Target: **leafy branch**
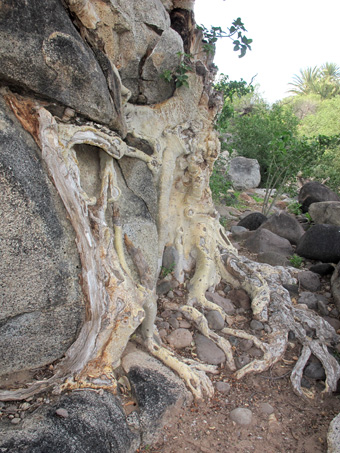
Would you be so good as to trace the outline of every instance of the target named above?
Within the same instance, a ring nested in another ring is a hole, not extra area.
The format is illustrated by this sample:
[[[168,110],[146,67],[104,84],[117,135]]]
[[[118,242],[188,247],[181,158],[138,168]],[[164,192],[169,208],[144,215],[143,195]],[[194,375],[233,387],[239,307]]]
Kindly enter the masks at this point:
[[[187,73],[192,71],[191,63],[193,55],[181,52],[177,52],[177,56],[183,59],[174,71],[168,70],[170,69],[166,70],[159,76],[168,82],[175,81],[176,88],[183,86],[189,87],[188,81],[188,77]]]
[[[208,53],[214,53],[215,49],[215,44],[219,38],[228,38],[233,40],[234,47],[233,51],[240,51],[239,59],[241,58],[246,54],[247,50],[251,50],[251,44],[253,40],[246,37],[243,33],[247,31],[243,23],[240,18],[238,18],[232,22],[232,26],[227,31],[223,31],[221,27],[212,26],[209,31],[204,25],[197,26],[197,29],[202,30],[203,34],[203,40],[206,41],[203,46],[204,50]]]

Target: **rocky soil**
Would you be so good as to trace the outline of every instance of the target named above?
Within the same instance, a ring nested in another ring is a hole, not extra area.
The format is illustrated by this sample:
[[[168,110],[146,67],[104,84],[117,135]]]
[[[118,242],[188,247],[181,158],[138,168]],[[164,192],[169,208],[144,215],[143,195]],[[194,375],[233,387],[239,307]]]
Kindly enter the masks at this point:
[[[318,359],[311,360],[305,369],[302,385],[308,398],[304,399],[294,394],[290,381],[290,373],[299,356],[300,346],[292,337],[283,360],[275,365],[265,373],[245,377],[240,381],[236,381],[231,374],[223,365],[219,349],[208,341],[202,342],[192,326],[175,311],[176,304],[181,304],[186,292],[185,285],[174,289],[160,296],[160,300],[157,325],[163,340],[184,357],[193,357],[214,364],[219,364],[219,373],[211,378],[216,390],[213,399],[199,404],[195,403],[184,409],[166,425],[159,442],[153,445],[145,445],[139,452],[155,452],[170,453],[186,451],[191,452],[276,452],[293,453],[327,452],[327,434],[330,421],[340,412],[340,390],[330,395],[323,394],[324,384],[324,371]],[[238,293],[231,304],[235,290],[221,283],[216,292],[206,296],[219,304],[225,304],[223,308],[236,316],[236,327],[252,333],[263,339],[266,335],[265,326],[251,319],[251,311],[246,294]],[[230,212],[229,216],[225,217],[228,227],[236,223],[245,212],[261,210],[261,205],[246,194],[241,194],[240,198],[242,202],[235,208],[218,207],[222,213]],[[340,322],[330,294],[330,276],[324,276],[320,280],[322,286],[311,294],[316,298],[327,300],[326,312],[320,315],[330,315],[334,326],[340,334]],[[249,340],[235,339],[233,346],[239,368],[261,353]],[[211,313],[207,317],[211,327],[218,331],[218,316]],[[234,242],[240,253],[255,258],[241,244]],[[305,291],[301,286],[292,298],[297,302]],[[281,209],[286,209],[289,199],[277,203]],[[305,261],[301,264],[301,271],[314,263]],[[333,350],[334,354],[339,358],[339,350]]]

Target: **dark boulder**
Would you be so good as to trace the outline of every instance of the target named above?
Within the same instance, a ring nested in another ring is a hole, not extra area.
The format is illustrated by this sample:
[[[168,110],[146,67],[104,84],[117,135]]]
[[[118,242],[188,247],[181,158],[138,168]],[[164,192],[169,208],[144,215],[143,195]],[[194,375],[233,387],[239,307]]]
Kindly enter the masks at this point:
[[[37,453],[95,453],[113,452],[118,453],[133,453],[140,444],[140,435],[132,430],[127,423],[123,408],[118,398],[110,393],[104,391],[102,395],[90,390],[81,391],[62,396],[53,406],[42,406],[32,415],[26,416],[23,427],[16,425],[15,429],[0,423],[0,450],[16,453],[22,453],[26,452]]]
[[[338,263],[340,260],[340,228],[334,225],[320,224],[312,227],[305,233],[297,244],[296,253],[305,258],[321,261],[325,263]]]
[[[248,230],[253,231],[260,227],[267,219],[267,217],[261,213],[259,212],[253,212],[242,219],[238,222],[237,226],[241,226],[248,229]]]
[[[302,212],[308,212],[308,209],[311,204],[314,203],[326,201],[340,201],[340,197],[334,192],[326,186],[316,181],[312,181],[305,184],[301,189],[298,196],[298,201],[301,205]]]

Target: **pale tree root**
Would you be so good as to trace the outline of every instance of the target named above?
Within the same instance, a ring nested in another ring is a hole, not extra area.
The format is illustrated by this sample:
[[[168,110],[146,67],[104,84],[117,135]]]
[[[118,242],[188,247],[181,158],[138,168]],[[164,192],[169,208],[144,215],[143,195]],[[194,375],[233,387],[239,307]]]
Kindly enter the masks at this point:
[[[263,351],[263,356],[261,360],[255,360],[243,367],[234,374],[238,380],[250,372],[263,372],[283,357],[288,341],[288,334],[291,330],[302,346],[301,354],[291,374],[291,380],[294,392],[301,397],[309,396],[301,389],[301,381],[304,368],[312,353],[319,359],[325,369],[326,379],[324,392],[331,392],[336,390],[337,382],[340,377],[340,366],[334,357],[329,352],[328,348],[337,344],[340,340],[333,327],[317,314],[311,310],[294,306],[288,292],[281,284],[286,283],[292,283],[292,278],[288,270],[280,267],[275,267],[250,261],[244,257],[234,258],[227,261],[227,268],[232,269],[233,277],[239,276],[243,287],[245,286],[249,293],[253,297],[252,304],[253,314],[255,309],[256,317],[262,321],[266,318],[271,331],[268,343],[262,342],[256,337],[245,332],[227,328],[223,329],[221,333],[252,340],[257,347]],[[262,280],[265,284],[263,288],[259,287]]]
[[[214,389],[210,379],[209,378],[206,373],[217,374],[218,372],[217,366],[204,364],[191,359],[181,358],[177,358],[174,353],[162,345],[157,333],[156,331],[153,338],[143,339],[136,336],[136,341],[146,347],[149,353],[158,359],[168,367],[177,373],[185,383],[187,387],[193,395],[196,400],[202,400],[206,397],[211,398],[214,393]]]

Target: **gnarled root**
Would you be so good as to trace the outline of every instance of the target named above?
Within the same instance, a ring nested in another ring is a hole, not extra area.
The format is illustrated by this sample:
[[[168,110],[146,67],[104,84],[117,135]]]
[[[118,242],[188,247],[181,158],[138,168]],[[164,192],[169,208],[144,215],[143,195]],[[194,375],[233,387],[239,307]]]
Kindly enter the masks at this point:
[[[163,346],[161,346],[153,339],[149,339],[144,343],[151,354],[160,360],[167,366],[177,372],[180,377],[184,380],[187,386],[197,400],[203,399],[204,395],[211,397],[214,393],[214,389],[212,384],[205,372],[213,373],[217,373],[217,367],[211,365],[201,364],[192,360],[185,360],[181,361],[170,351]]]

